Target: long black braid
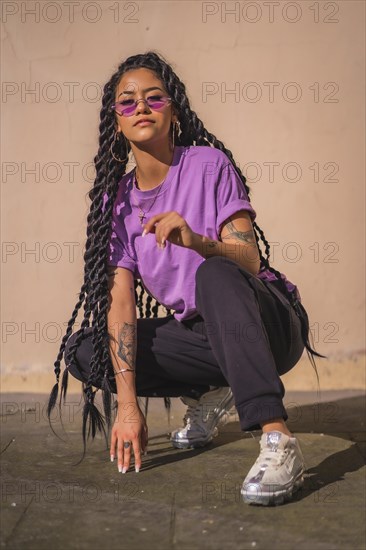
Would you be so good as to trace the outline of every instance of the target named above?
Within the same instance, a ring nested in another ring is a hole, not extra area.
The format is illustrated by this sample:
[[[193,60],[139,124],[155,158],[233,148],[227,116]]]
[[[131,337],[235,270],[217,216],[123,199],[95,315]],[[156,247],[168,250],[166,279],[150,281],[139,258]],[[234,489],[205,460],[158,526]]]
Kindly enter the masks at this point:
[[[115,101],[116,88],[123,74],[129,70],[143,68],[151,69],[163,83],[175,107],[180,125],[180,132],[175,134],[175,144],[183,146],[196,145],[214,147],[223,151],[233,165],[244,186],[249,198],[250,189],[244,176],[237,165],[230,150],[212,134],[207,131],[195,112],[191,109],[185,86],[162,56],[154,51],[128,57],[118,68],[104,87],[99,129],[99,148],[94,160],[96,175],[93,187],[88,194],[91,203],[87,221],[86,240],[84,256],[84,280],[78,299],[67,326],[54,367],[56,382],[51,392],[47,409],[48,420],[57,401],[61,369],[60,365],[77,316],[83,305],[84,315],[80,329],[74,342],[69,348],[65,362],[71,364],[75,359],[76,351],[84,335],[85,328],[92,327],[93,354],[91,359],[90,374],[86,383],[83,382],[83,395],[84,399],[82,432],[84,447],[84,458],[86,447],[86,429],[89,418],[88,437],[94,438],[97,431],[103,432],[106,438],[105,421],[109,430],[111,423],[111,389],[108,377],[114,374],[110,356],[108,328],[107,324],[108,290],[107,260],[113,207],[121,177],[125,174],[130,146],[119,134],[114,146],[123,162],[116,161],[110,153],[110,147],[115,137],[116,127],[115,112],[110,108]],[[255,236],[259,251],[262,269],[268,269],[276,275],[279,286],[288,298],[301,320],[303,337],[308,353],[323,357],[312,349],[308,341],[309,325],[306,313],[294,294],[289,292],[279,272],[269,265],[270,246],[259,226],[253,222]],[[144,289],[140,281],[135,280],[135,298],[140,317],[157,317],[160,304],[150,296],[147,296],[144,313],[143,306]],[[93,391],[93,384],[98,378],[103,380],[101,386],[103,399],[104,419],[94,403],[96,391]],[[65,368],[62,379],[59,406],[65,401],[68,381],[68,367]],[[265,257],[262,252],[260,241],[265,245]],[[105,193],[108,197],[103,210],[103,200]],[[165,398],[165,405],[169,407],[169,398]],[[136,292],[140,286],[140,295]]]

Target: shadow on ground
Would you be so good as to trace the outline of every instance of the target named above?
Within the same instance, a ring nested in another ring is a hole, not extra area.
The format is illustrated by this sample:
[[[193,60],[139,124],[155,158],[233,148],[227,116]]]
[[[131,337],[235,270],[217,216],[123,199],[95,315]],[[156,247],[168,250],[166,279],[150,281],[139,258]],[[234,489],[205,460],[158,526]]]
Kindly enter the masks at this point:
[[[161,399],[150,400],[148,417],[149,431],[149,450],[139,475],[132,470],[123,475],[118,473],[116,463],[110,463],[106,440],[100,435],[93,441],[89,440],[85,459],[76,466],[82,455],[81,426],[81,403],[78,395],[70,395],[62,411],[64,432],[56,410],[53,425],[64,441],[57,438],[50,429],[45,412],[47,395],[3,394],[2,399],[2,532],[1,545],[6,548],[48,549],[83,548],[184,549],[241,549],[252,548],[311,549],[365,548],[364,508],[365,502],[365,398],[358,392],[323,392],[322,402],[317,402],[315,394],[292,392],[286,396],[289,429],[298,437],[307,465],[305,485],[288,504],[275,507],[250,506],[242,502],[240,495],[241,483],[258,454],[260,432],[241,432],[236,418],[220,428],[219,436],[206,448],[198,450],[178,450],[171,447],[168,432],[180,425],[185,408],[179,400],[174,398],[169,426]]]

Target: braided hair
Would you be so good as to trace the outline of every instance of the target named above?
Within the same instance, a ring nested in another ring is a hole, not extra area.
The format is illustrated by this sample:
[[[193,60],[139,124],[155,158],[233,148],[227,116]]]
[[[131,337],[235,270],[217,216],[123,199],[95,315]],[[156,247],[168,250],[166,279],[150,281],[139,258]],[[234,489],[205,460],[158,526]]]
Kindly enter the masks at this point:
[[[77,301],[63,337],[54,366],[56,382],[51,391],[47,407],[47,415],[49,419],[57,401],[61,370],[60,365],[77,316],[82,305],[84,309],[84,317],[74,342],[68,349],[67,358],[70,363],[74,361],[77,349],[88,327],[92,326],[92,340],[93,352],[88,380],[82,383],[84,402],[82,417],[82,433],[85,457],[87,424],[89,418],[88,439],[91,432],[93,440],[97,431],[103,432],[107,441],[105,421],[109,430],[111,426],[111,401],[112,393],[108,376],[113,373],[109,347],[109,338],[107,322],[108,293],[107,259],[113,207],[121,178],[125,174],[130,146],[116,131],[115,112],[110,108],[115,101],[116,87],[126,71],[141,68],[151,69],[164,85],[176,110],[180,126],[180,133],[173,128],[175,144],[183,146],[193,145],[214,147],[222,151],[228,157],[242,182],[249,197],[250,189],[231,152],[225,145],[206,129],[203,123],[191,108],[186,92],[185,86],[162,56],[154,51],[147,51],[146,53],[133,55],[124,60],[104,87],[100,114],[99,135],[99,148],[94,160],[96,174],[94,184],[88,194],[91,204],[87,220],[86,241],[84,255],[84,278]],[[308,339],[309,326],[307,316],[300,303],[288,290],[279,272],[269,265],[270,246],[261,228],[253,221],[253,227],[261,261],[261,270],[268,269],[275,274],[279,285],[294,307],[302,322],[303,339],[309,353],[324,357],[311,349]],[[135,297],[140,317],[157,317],[160,304],[150,296],[147,297],[144,313],[143,302],[144,289],[140,282],[135,280]],[[104,419],[94,402],[96,391],[93,391],[93,383],[98,379],[103,379],[101,383]],[[68,381],[68,366],[62,376],[59,406],[65,401]],[[119,162],[112,156],[110,149],[115,138],[114,148],[119,151],[119,156],[125,161]],[[106,193],[108,198],[103,208],[103,198]],[[169,408],[169,398],[165,398],[165,404]],[[261,249],[261,241],[265,251],[265,257]],[[140,296],[136,293],[140,287]]]

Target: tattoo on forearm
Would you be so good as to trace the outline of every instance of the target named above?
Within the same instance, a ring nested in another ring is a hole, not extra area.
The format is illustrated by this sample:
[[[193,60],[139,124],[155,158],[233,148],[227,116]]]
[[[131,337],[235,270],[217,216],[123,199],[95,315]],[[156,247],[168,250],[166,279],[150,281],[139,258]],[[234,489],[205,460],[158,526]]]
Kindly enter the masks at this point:
[[[254,233],[252,229],[248,231],[238,231],[235,227],[234,223],[232,221],[226,225],[227,228],[229,232],[228,234],[223,237],[222,238],[223,242],[226,239],[230,239],[234,238],[245,243],[249,243],[252,244],[256,242],[255,239]]]
[[[136,324],[124,322],[122,327],[119,332],[118,337],[118,355],[131,369],[134,365],[136,348]]]

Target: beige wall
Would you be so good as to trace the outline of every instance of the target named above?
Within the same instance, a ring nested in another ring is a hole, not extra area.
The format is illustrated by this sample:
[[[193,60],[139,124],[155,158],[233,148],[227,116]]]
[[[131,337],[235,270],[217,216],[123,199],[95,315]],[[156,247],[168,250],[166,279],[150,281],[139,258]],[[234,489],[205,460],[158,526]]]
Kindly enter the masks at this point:
[[[364,2],[282,2],[271,9],[262,2],[117,2],[108,0],[96,2],[3,2],[2,97],[2,371],[3,390],[49,389],[60,338],[74,306],[82,280],[82,255],[88,206],[86,194],[93,182],[90,164],[96,151],[100,88],[125,57],[153,48],[165,55],[186,85],[191,104],[209,131],[221,139],[232,152],[248,178],[258,222],[273,245],[273,264],[298,285],[310,317],[318,350],[330,356],[328,361],[318,361],[322,387],[359,387],[363,384],[364,316],[364,116],[364,37]],[[289,387],[313,388],[315,377],[306,358],[306,366],[289,373]],[[224,13],[235,6],[237,14]]]

